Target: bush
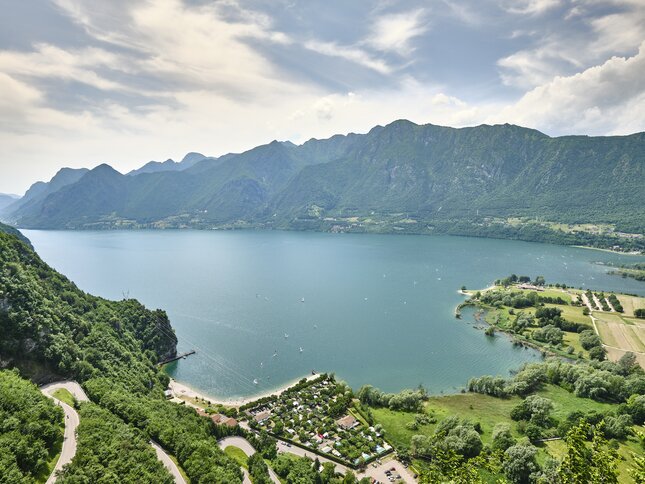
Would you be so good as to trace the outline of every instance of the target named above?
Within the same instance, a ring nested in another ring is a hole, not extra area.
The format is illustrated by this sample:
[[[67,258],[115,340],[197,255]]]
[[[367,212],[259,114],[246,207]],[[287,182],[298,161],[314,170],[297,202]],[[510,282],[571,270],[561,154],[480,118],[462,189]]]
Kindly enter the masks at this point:
[[[536,460],[537,449],[533,445],[520,444],[516,444],[505,451],[503,466],[504,473],[511,483],[522,484],[531,482],[531,475],[539,470],[539,467]]]
[[[579,338],[581,346],[586,350],[589,350],[594,347],[598,347],[602,344],[600,339],[596,333],[592,330],[585,330],[580,333]]]
[[[606,358],[606,353],[605,349],[601,346],[595,346],[589,350],[589,357],[594,360],[600,361],[604,361]]]
[[[511,446],[515,445],[516,441],[511,432],[510,425],[503,423],[498,423],[494,428],[492,434],[491,447],[495,450],[503,451],[507,450]]]
[[[556,346],[563,342],[564,334],[562,330],[558,328],[553,325],[547,325],[533,332],[533,337],[535,340],[543,342]]]

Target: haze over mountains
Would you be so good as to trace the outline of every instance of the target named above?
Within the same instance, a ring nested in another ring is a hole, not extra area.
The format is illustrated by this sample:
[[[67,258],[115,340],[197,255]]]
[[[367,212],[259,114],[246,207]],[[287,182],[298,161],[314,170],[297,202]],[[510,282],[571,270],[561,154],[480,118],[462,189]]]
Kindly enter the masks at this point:
[[[329,230],[341,224],[368,231],[441,232],[446,223],[467,223],[475,229],[488,219],[523,217],[566,223],[608,223],[618,231],[645,234],[645,133],[606,137],[569,136],[553,138],[535,130],[512,125],[479,126],[459,129],[399,120],[385,126],[377,126],[365,134],[338,135],[324,140],[312,139],[301,145],[277,141],[240,153],[214,158],[191,152],[181,161],[152,162],[124,176],[106,164],[90,170],[62,169],[48,184],[36,183],[21,200],[2,210],[2,219],[24,228],[71,229],[131,227],[184,227],[207,228],[242,226]]]

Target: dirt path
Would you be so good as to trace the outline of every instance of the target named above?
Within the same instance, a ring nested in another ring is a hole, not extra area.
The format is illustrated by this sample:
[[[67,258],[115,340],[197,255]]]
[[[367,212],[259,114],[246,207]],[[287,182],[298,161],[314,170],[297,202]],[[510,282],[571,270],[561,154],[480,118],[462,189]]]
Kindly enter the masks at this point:
[[[592,307],[590,302],[587,297],[585,293],[582,293],[582,299],[584,304],[586,305],[590,312],[594,311],[594,308]]]

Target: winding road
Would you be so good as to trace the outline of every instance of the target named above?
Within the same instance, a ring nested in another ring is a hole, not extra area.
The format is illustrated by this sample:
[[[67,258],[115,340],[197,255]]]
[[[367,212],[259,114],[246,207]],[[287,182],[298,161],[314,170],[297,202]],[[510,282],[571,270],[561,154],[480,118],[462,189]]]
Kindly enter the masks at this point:
[[[51,474],[46,482],[52,484],[56,481],[56,473],[60,471],[65,465],[71,462],[76,453],[77,442],[76,439],[76,429],[79,424],[79,416],[75,409],[63,402],[55,398],[52,394],[59,389],[65,389],[71,393],[79,402],[88,401],[87,396],[78,383],[71,381],[63,381],[45,385],[40,388],[41,392],[48,397],[53,399],[63,410],[65,414],[65,422],[64,439],[60,456]]]
[[[153,441],[150,441],[150,445],[152,446],[156,453],[158,458],[164,465],[169,471],[173,477],[176,484],[187,484],[181,473],[179,469],[175,463],[170,457],[163,449],[160,445]]]
[[[64,389],[70,392],[78,402],[87,402],[89,399],[79,384],[73,381],[62,381],[40,386],[41,393],[54,400],[57,405],[61,406],[65,414],[65,425],[64,438],[60,457],[46,483],[53,484],[56,480],[56,473],[60,471],[65,465],[71,462],[75,455],[77,446],[76,430],[80,422],[79,416],[75,409],[54,397],[53,394],[57,389]],[[177,484],[187,484],[176,465],[165,451],[155,442],[151,441],[150,444],[156,452],[158,458],[170,472]]]
[[[252,445],[243,437],[232,436],[224,438],[219,441],[219,447],[223,450],[230,446],[236,447],[242,450],[248,457],[256,453],[256,451]],[[276,484],[280,484],[281,481],[270,467],[268,469],[271,480]],[[251,483],[250,479],[246,470],[242,468],[244,475],[244,484]]]

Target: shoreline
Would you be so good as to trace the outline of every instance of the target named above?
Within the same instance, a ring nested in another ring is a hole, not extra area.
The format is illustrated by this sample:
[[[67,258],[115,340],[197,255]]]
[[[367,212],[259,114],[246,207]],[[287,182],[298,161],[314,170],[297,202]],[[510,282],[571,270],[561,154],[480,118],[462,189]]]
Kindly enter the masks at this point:
[[[243,405],[270,396],[278,396],[304,378],[308,381],[318,378],[323,373],[317,373],[314,375],[309,375],[294,379],[272,390],[268,390],[255,395],[244,397],[232,397],[228,398],[211,396],[204,392],[195,389],[188,384],[176,380],[171,378],[169,384],[169,388],[172,392],[174,397],[181,398],[182,396],[197,399],[204,399],[212,404],[238,408]]]
[[[570,247],[580,248],[590,250],[595,250],[615,254],[619,255],[636,256],[641,256],[645,255],[644,253],[635,251],[630,252],[626,252],[609,249],[595,247],[589,246],[577,245],[573,245]]]

